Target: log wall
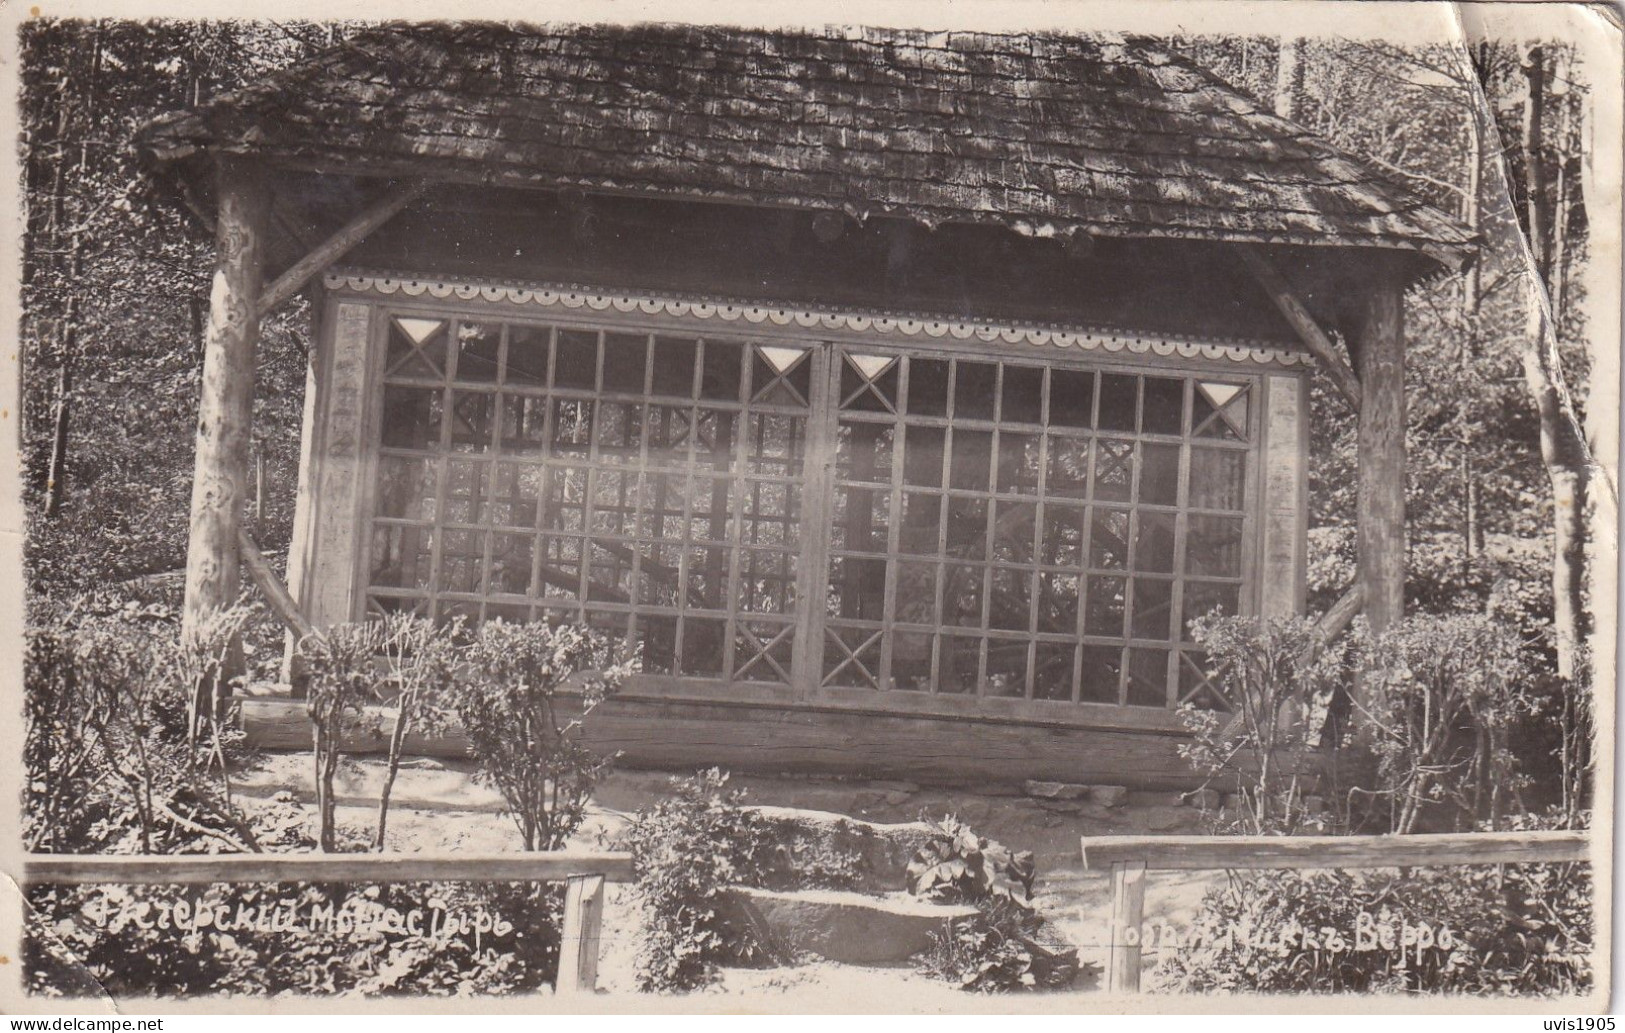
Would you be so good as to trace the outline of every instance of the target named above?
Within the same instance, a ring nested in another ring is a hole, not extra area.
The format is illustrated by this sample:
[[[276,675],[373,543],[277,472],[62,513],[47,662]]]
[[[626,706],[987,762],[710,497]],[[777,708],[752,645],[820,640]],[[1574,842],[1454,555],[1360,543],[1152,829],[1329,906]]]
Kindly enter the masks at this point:
[[[764,774],[840,772],[864,777],[904,779],[934,785],[1016,783],[1032,778],[1069,782],[1124,785],[1141,789],[1191,789],[1199,782],[1176,751],[1186,738],[1174,731],[1099,729],[980,718],[919,717],[853,709],[705,702],[619,696],[587,717],[584,740],[596,751],[622,751],[621,766],[686,772],[713,766]],[[242,722],[250,744],[263,749],[304,750],[310,747],[310,730],[302,700],[260,698],[242,701]],[[380,752],[388,745],[389,716],[373,709],[346,746],[356,752]],[[409,737],[410,753],[446,757],[466,757],[466,740],[455,731],[438,737]]]

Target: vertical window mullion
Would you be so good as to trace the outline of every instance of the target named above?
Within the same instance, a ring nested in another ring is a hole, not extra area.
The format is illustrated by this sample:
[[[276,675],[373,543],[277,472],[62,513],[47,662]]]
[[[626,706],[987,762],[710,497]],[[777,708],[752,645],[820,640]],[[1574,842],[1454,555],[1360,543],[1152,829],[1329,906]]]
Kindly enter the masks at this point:
[[[1075,620],[1075,639],[1078,645],[1074,666],[1074,682],[1072,698],[1074,702],[1082,701],[1082,686],[1084,641],[1089,599],[1094,578],[1091,574],[1090,550],[1092,546],[1092,528],[1094,509],[1090,497],[1092,486],[1095,441],[1092,437],[1088,439],[1088,457],[1084,463],[1085,471],[1084,495],[1086,503],[1082,508],[1078,563],[1079,576],[1077,614]]]
[[[687,408],[689,425],[684,448],[682,466],[684,488],[679,552],[677,608],[679,613],[673,647],[676,672],[680,677],[687,674],[685,662],[685,642],[689,620],[690,555],[692,538],[693,497],[700,484],[696,471],[698,465],[696,447],[699,430],[699,407],[707,343],[704,338],[697,338]]]
[[[437,517],[433,532],[429,585],[430,595],[430,616],[437,621],[440,616],[440,600],[443,582],[442,567],[444,548],[446,503],[449,496],[450,482],[449,464],[451,455],[450,441],[455,418],[453,407],[453,392],[451,386],[456,349],[451,346],[455,336],[452,324],[448,319],[441,363],[442,381],[439,387],[442,397],[441,424],[439,428],[439,450],[438,463],[440,468],[439,493],[437,500]]]
[[[494,496],[497,473],[497,452],[500,442],[500,413],[499,396],[494,392],[489,396],[492,407],[490,453],[479,465],[482,474],[476,478],[471,502],[475,506],[474,523],[481,529],[477,532],[482,536],[481,559],[479,582],[482,600],[479,606],[480,619],[484,619],[485,599],[492,593],[489,576],[492,558],[494,535],[489,502]]]
[[[553,411],[555,400],[552,390],[554,356],[557,327],[548,326],[547,355],[543,376],[545,388],[542,396],[541,460],[539,464],[541,471],[536,510],[533,520],[533,551],[532,590],[540,600],[547,598],[546,584],[541,576],[547,560],[544,544],[544,524],[548,516],[548,496],[553,484],[553,476],[556,469],[552,453]],[[533,620],[538,614],[538,604],[532,604]]]
[[[828,636],[825,626],[830,557],[834,485],[835,422],[838,416],[841,355],[834,345],[826,344],[813,348],[809,406],[802,460],[801,536],[803,566],[797,571],[798,611],[796,615],[797,642],[792,660],[792,691],[804,699],[821,690]]]
[[[1187,377],[1184,381],[1182,432],[1176,487],[1176,510],[1175,545],[1173,563],[1174,579],[1170,595],[1171,601],[1170,625],[1172,629],[1173,660],[1168,689],[1168,706],[1178,708],[1182,647],[1186,637],[1183,616],[1183,595],[1186,583],[1186,555],[1189,531],[1189,507],[1188,488],[1194,427],[1194,380]]]
[[[653,333],[644,333],[643,347],[641,399],[638,403],[639,423],[637,457],[632,465],[636,503],[631,510],[631,524],[633,531],[625,545],[632,555],[631,572],[631,590],[628,596],[629,613],[626,634],[628,643],[637,644],[643,622],[638,617],[643,606],[641,573],[645,550],[639,546],[649,543],[641,532],[647,512],[650,492],[649,483],[648,443],[653,413],[652,399],[652,377]],[[623,522],[625,506],[623,501]],[[623,472],[623,492],[625,483]]]
[[[1036,696],[1037,668],[1037,629],[1040,593],[1040,576],[1037,570],[1041,563],[1042,500],[1045,483],[1044,459],[1047,454],[1043,436],[1038,434],[1039,465],[1032,502],[1033,524],[1028,543],[1029,568],[1026,573],[1028,584],[1028,599],[1027,603],[1028,635],[1024,698],[1031,700]],[[996,420],[999,431],[993,459],[995,489],[998,483],[998,469],[1007,421],[1003,410],[1005,363],[999,366]],[[1039,417],[1042,421],[1042,392]]]
[[[490,573],[494,543],[489,501],[493,498],[497,476],[497,461],[501,444],[501,421],[500,388],[494,383],[491,392],[486,397],[491,408],[487,443],[490,448],[479,464],[480,474],[475,481],[471,502],[475,509],[473,522],[480,528],[481,541],[479,579],[479,593],[482,598],[477,608],[478,618],[483,621],[488,598],[491,593]],[[454,324],[459,332],[453,340],[452,352],[460,356],[460,349],[457,344],[464,321]],[[497,381],[500,377],[501,340],[506,331],[499,331]]]
[[[728,516],[726,521],[725,546],[728,552],[728,571],[724,588],[725,627],[723,677],[732,682],[738,661],[737,641],[742,632],[738,603],[742,554],[741,528],[747,441],[750,414],[754,411],[755,373],[757,354],[755,341],[746,341],[743,349],[740,376],[743,389],[739,397],[745,400],[740,407],[731,443],[732,450],[727,481]]]
[[[992,579],[991,574],[997,509],[993,489],[997,435],[988,433],[989,451],[983,482],[978,493],[986,506],[983,531],[983,552],[977,568],[981,583],[981,608],[979,634],[977,696],[985,698],[988,678],[989,655],[991,650],[990,625]],[[950,420],[957,423],[959,404],[957,388],[959,376],[959,360],[955,359],[953,374],[954,389]]]
[[[900,415],[893,411],[890,425],[893,437],[891,451],[891,468],[888,479],[888,525],[886,555],[887,568],[881,617],[881,656],[876,673],[876,690],[885,691],[893,685],[891,670],[894,648],[898,585],[900,574],[902,504],[901,489],[905,442]],[[899,400],[901,400],[901,370],[899,370]]]
[[[600,409],[602,402],[602,366],[604,351],[603,331],[596,331],[594,390],[594,397],[589,403],[588,450],[583,467],[583,496],[580,559],[578,607],[583,623],[587,623],[595,544],[592,528],[595,511],[595,493],[598,476],[598,441],[601,428]]]

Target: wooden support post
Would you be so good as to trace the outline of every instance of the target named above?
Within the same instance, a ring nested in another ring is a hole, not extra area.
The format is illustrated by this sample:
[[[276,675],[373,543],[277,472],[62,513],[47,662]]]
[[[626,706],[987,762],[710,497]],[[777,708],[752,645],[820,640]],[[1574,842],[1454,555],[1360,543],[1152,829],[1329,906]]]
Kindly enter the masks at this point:
[[[1358,302],[1350,328],[1363,394],[1357,432],[1357,531],[1358,575],[1364,611],[1373,631],[1379,634],[1403,616],[1407,539],[1405,508],[1406,454],[1405,346],[1403,328],[1403,285],[1394,270],[1386,269],[1367,284]]]
[[[595,992],[604,896],[605,878],[601,875],[574,875],[567,878],[559,963],[555,991],[556,995],[590,994]]]
[[[1146,864],[1144,860],[1114,862],[1111,867],[1112,889],[1112,908],[1106,978],[1108,993],[1139,993],[1140,979],[1142,958],[1141,943],[1143,920]]]
[[[252,163],[224,156],[219,163],[216,254],[208,324],[205,333],[183,613],[183,633],[197,629],[212,613],[235,603],[240,589],[239,535],[245,501],[259,320],[255,304],[261,291],[263,238],[269,194]]]
[[[1243,246],[1240,251],[1243,262],[1314,357],[1334,386],[1357,413],[1362,407],[1362,380],[1344,359],[1330,337],[1315,320],[1302,300],[1272,263],[1257,249],[1251,246]]]

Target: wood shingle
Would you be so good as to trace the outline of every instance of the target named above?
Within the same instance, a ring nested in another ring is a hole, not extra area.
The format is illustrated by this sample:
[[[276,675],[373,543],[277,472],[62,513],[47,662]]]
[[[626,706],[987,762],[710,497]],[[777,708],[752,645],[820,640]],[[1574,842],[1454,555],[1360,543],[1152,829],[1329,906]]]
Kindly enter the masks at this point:
[[[142,146],[163,162],[207,151],[252,154],[282,167],[502,184],[844,210],[856,216],[899,215],[925,222],[1003,223],[1020,231],[1404,249],[1456,265],[1469,254],[1474,239],[1466,229],[1380,174],[1151,40],[1119,36],[1055,37],[861,29],[809,33],[692,26],[548,27],[457,23],[390,27],[368,32],[257,86],[152,124]]]

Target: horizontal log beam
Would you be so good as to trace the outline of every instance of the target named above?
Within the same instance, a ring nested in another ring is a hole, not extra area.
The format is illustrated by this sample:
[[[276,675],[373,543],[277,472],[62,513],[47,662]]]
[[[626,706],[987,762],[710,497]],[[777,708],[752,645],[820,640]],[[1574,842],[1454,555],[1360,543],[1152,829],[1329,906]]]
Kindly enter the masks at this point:
[[[1122,836],[1082,837],[1084,868],[1101,872],[1118,863],[1143,862],[1149,870],[1294,869],[1329,869],[1439,867],[1473,864],[1583,862],[1591,859],[1588,834],[1578,831],[1531,831],[1525,832],[1384,836],[1229,837],[1223,836]]]
[[[658,686],[640,690],[629,687],[594,709],[582,729],[582,744],[600,755],[620,752],[618,766],[681,771],[720,765],[736,772],[803,773],[862,770],[876,776],[951,785],[1018,784],[1029,777],[1068,782],[1121,784],[1134,789],[1183,790],[1195,788],[1201,781],[1177,752],[1187,735],[1114,727],[1072,727],[999,718],[882,712],[876,704],[788,704],[780,700],[662,698]],[[309,751],[312,736],[303,700],[273,697],[237,698],[243,729],[250,745],[267,751]],[[346,722],[343,751],[379,755],[387,751],[394,718],[389,709],[370,705]],[[404,748],[412,756],[466,757],[466,736],[453,725],[426,736],[413,729]]]
[[[252,580],[264,596],[272,611],[297,638],[302,640],[318,634],[315,628],[300,610],[289,592],[271,568],[244,528],[238,529],[238,543],[244,565],[248,571]]]
[[[631,854],[620,852],[555,851],[548,852],[485,854],[454,853],[159,855],[35,855],[24,859],[24,879],[31,884],[66,885],[193,885],[221,883],[352,882],[416,882],[439,881],[483,882],[558,881],[581,875],[602,876],[607,882],[630,882],[635,877]]]
[[[309,280],[340,258],[423,193],[428,185],[422,181],[410,181],[396,186],[279,275],[259,296],[256,313],[262,318],[298,293]]]
[[[1302,300],[1275,267],[1262,253],[1252,246],[1243,246],[1240,251],[1243,262],[1320,365],[1334,386],[1357,413],[1362,405],[1362,386],[1352,367],[1341,355],[1332,339],[1317,323]]]

